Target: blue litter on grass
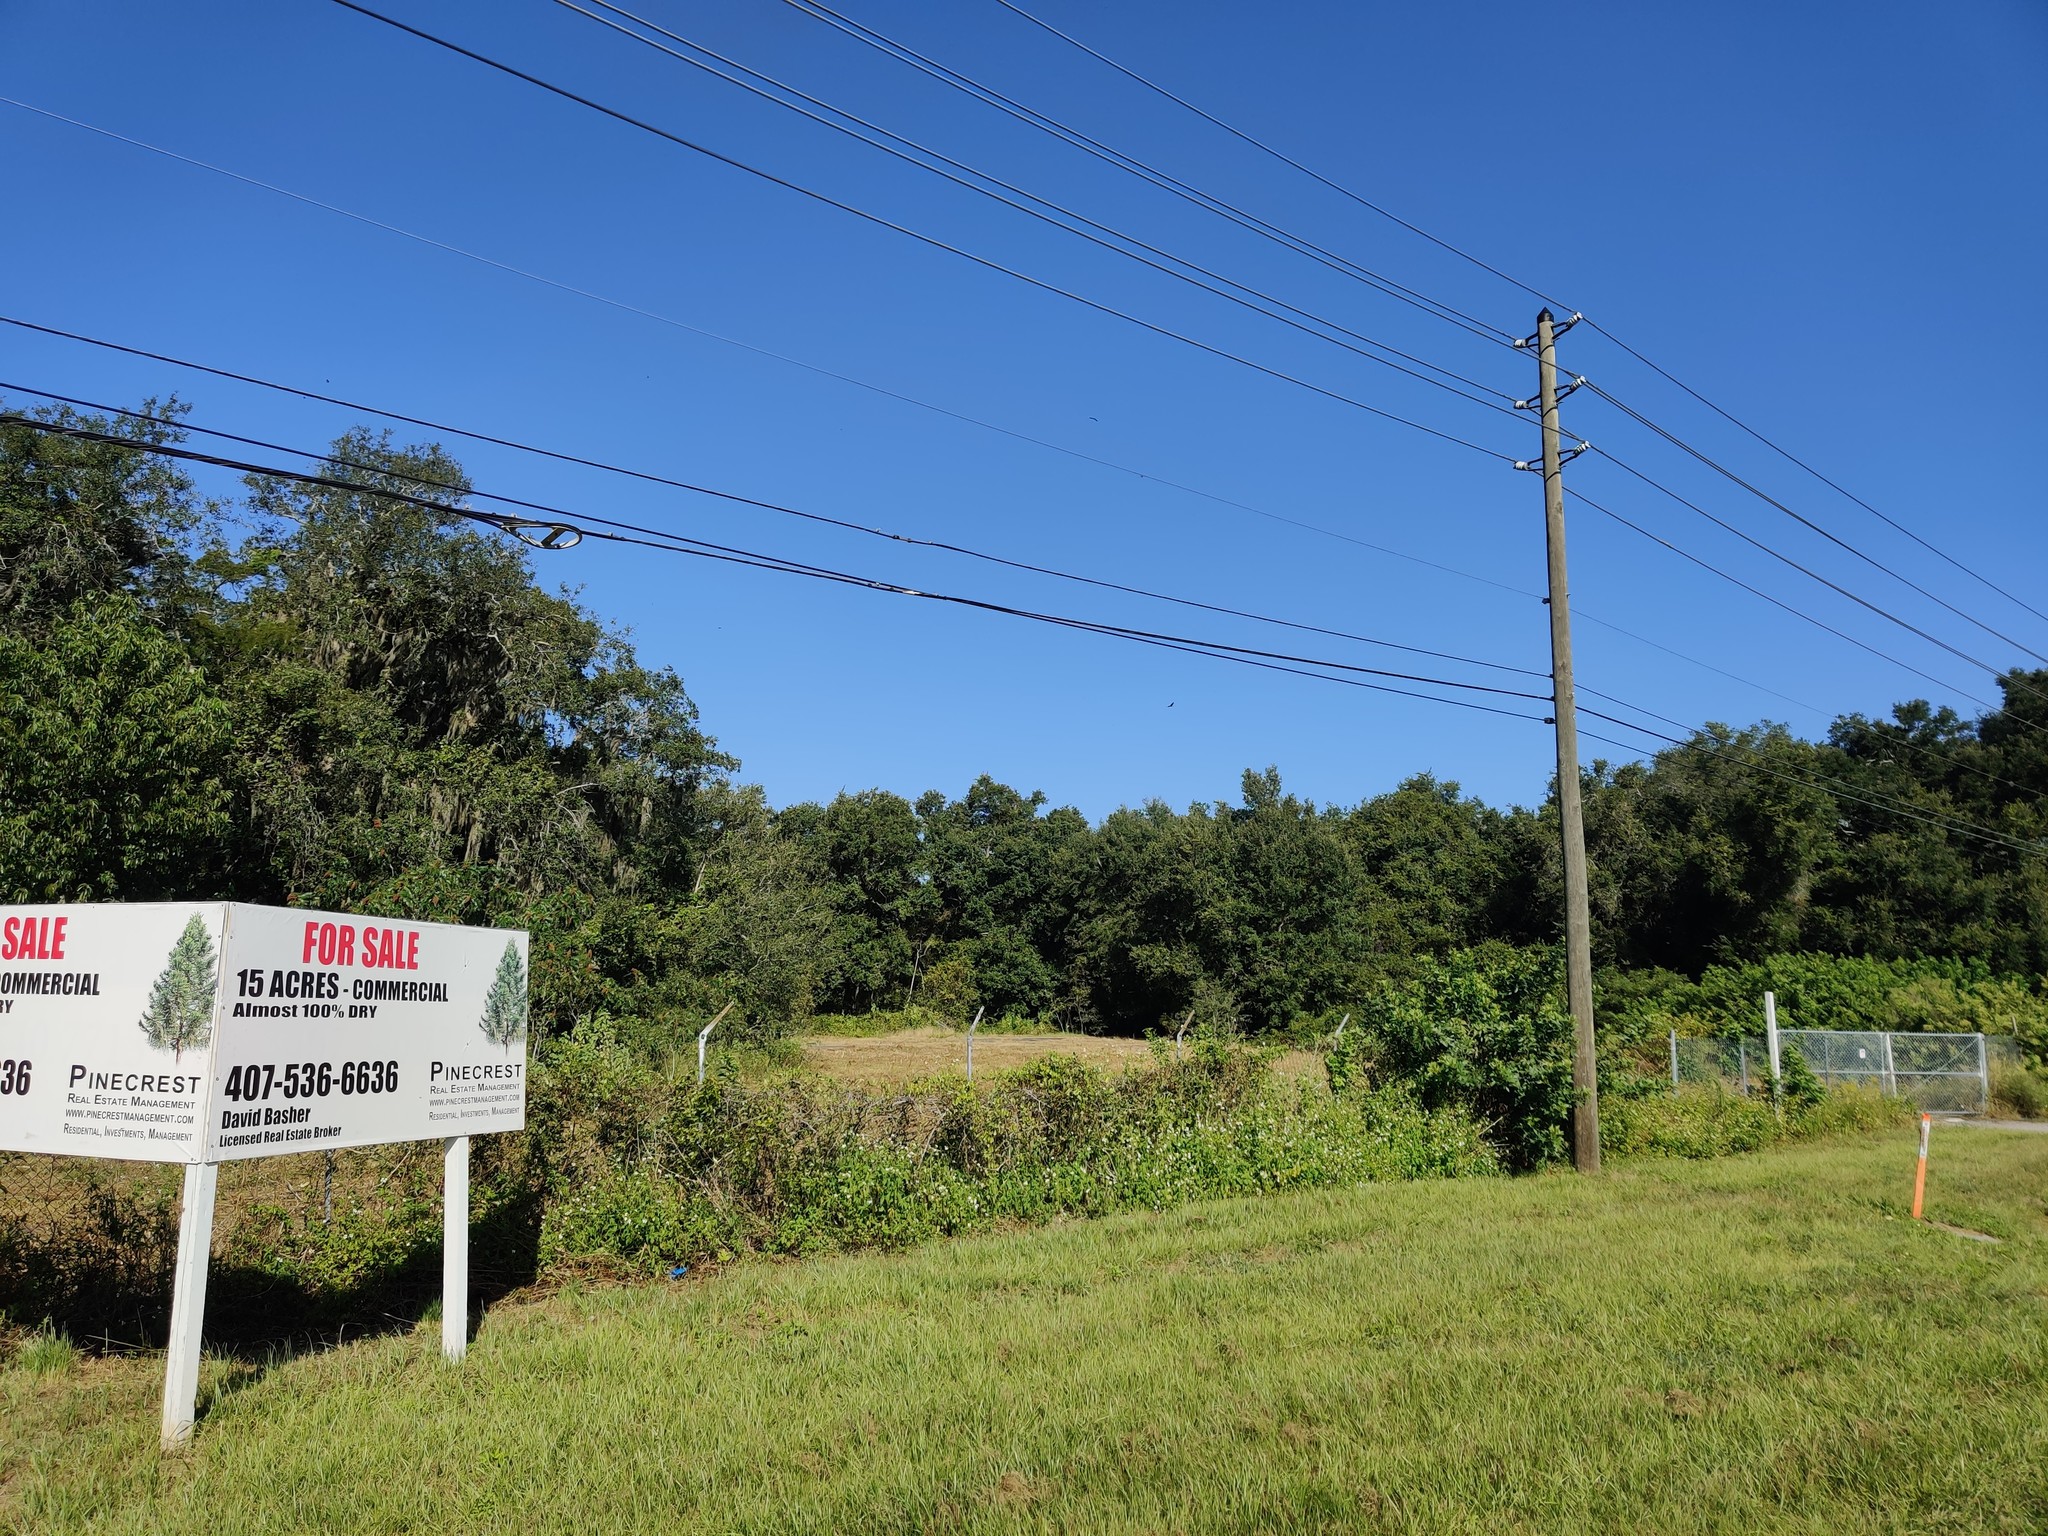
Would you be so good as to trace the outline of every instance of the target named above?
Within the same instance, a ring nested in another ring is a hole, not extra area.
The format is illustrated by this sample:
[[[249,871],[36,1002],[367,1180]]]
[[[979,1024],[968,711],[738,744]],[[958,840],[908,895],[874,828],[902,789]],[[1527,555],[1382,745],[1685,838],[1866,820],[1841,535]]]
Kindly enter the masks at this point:
[[[688,1265],[678,1265],[671,1268],[669,1272],[669,1279],[679,1279],[688,1273]]]

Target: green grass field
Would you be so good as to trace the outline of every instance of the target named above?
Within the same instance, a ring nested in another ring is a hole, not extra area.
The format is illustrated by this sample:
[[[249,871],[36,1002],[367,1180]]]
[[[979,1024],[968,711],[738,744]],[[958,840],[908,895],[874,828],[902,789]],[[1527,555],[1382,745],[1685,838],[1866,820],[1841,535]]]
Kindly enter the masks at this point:
[[[904,1254],[742,1265],[672,1284],[592,1288],[499,1305],[483,1322],[466,1366],[444,1367],[430,1326],[268,1365],[211,1361],[197,1446],[167,1460],[154,1451],[160,1360],[80,1358],[46,1345],[0,1370],[0,1529],[121,1532],[1110,1531],[2026,1532],[2048,1528],[2048,1137],[1944,1127],[1936,1136],[1929,1214],[2002,1239],[1984,1243],[1906,1220],[1913,1158],[1910,1132],[1700,1163],[1636,1162],[1589,1181],[1567,1175],[1402,1184],[1225,1203],[938,1244]]]

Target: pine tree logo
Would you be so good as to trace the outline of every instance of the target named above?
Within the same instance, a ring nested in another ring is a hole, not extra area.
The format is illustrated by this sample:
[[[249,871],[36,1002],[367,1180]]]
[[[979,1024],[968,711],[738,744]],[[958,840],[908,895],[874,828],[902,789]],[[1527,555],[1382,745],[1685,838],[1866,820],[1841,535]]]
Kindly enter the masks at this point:
[[[485,1001],[479,1027],[486,1037],[509,1051],[513,1043],[524,1040],[527,1028],[527,973],[516,943],[508,943]]]
[[[216,986],[216,957],[211,937],[201,917],[194,913],[170,953],[167,966],[154,983],[146,1012],[138,1025],[154,1048],[173,1051],[174,1060],[181,1058],[184,1050],[201,1048],[209,1041]]]

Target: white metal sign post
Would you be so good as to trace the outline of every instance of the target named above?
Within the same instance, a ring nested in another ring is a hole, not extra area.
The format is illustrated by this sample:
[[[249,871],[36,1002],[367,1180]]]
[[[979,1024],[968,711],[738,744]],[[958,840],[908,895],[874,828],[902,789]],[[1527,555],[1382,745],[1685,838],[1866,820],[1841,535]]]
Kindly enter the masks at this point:
[[[1764,996],[1764,1006],[1771,1085],[1773,1103],[1781,1117],[1783,1112],[1781,1095],[1780,1042],[1774,991],[1765,991]]]
[[[426,1139],[445,1142],[444,1352],[459,1360],[467,1340],[468,1136],[524,1127],[528,935],[516,932],[225,903],[19,907],[0,909],[0,1077],[0,1149],[185,1164],[163,1422],[165,1448],[183,1443],[192,1433],[216,1177],[220,1161]]]

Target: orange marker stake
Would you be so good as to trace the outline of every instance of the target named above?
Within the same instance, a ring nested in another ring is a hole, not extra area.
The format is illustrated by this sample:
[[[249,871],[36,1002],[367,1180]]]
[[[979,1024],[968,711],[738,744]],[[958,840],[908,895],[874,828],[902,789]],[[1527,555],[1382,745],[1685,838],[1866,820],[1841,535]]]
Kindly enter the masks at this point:
[[[1917,1222],[1922,1219],[1929,1141],[1931,1126],[1931,1114],[1924,1112],[1921,1116],[1918,1158],[1911,1216]]]

